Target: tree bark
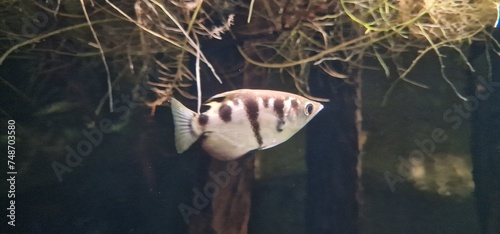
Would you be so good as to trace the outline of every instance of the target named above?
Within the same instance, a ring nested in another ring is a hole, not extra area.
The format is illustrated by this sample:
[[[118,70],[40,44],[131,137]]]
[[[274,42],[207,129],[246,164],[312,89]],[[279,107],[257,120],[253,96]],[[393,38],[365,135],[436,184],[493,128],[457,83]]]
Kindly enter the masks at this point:
[[[194,215],[189,225],[188,233],[193,234],[246,234],[250,214],[251,196],[251,185],[253,180],[254,162],[254,153],[252,152],[235,161],[222,161],[212,158],[208,155],[201,153],[199,160],[199,166],[197,182],[197,189],[205,194],[213,194],[205,197],[209,199],[209,205],[198,214]]]
[[[306,218],[306,227],[307,233],[321,234],[326,233],[358,233],[358,204],[356,196],[358,175],[356,171],[359,151],[358,146],[358,125],[357,118],[358,85],[357,81],[333,78],[321,71],[312,68],[309,81],[311,93],[314,96],[329,98],[330,102],[324,103],[325,107],[307,126],[307,140],[306,159],[308,174]]]
[[[472,96],[480,100],[478,106],[477,110],[472,113],[472,121],[471,150],[473,166],[473,177],[475,185],[475,196],[477,200],[477,209],[482,233],[487,234],[500,233],[500,57],[493,51],[498,51],[500,48],[495,48],[488,51],[491,61],[492,79],[477,77],[471,81],[471,91],[475,91]],[[482,48],[473,47],[471,53],[477,55]],[[495,38],[500,41],[500,32],[496,32]]]
[[[200,167],[198,171],[201,175],[197,178],[197,182],[199,191],[205,191],[208,186],[212,188],[217,187],[218,191],[214,191],[214,195],[211,199],[208,207],[200,212],[189,225],[189,234],[246,234],[248,231],[248,223],[250,215],[251,199],[251,187],[254,177],[254,170],[255,152],[250,152],[238,160],[228,162],[220,161],[202,153],[201,158],[199,163]],[[246,62],[243,71],[243,87],[248,88],[262,88],[264,77],[267,77],[267,70]],[[252,57],[256,56],[255,51],[251,50],[250,41],[244,43],[243,47],[247,55]],[[224,179],[226,175],[229,181],[226,186]]]

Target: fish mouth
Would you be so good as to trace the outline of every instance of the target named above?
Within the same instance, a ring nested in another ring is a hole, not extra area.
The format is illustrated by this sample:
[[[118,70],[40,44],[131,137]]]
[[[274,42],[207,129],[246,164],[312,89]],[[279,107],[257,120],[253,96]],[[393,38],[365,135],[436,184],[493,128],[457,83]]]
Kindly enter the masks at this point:
[[[325,106],[320,103],[318,103],[317,106],[318,110],[311,116],[313,117],[319,113],[324,107]]]
[[[320,104],[319,105],[319,110],[316,112],[319,113],[324,107],[324,105]]]

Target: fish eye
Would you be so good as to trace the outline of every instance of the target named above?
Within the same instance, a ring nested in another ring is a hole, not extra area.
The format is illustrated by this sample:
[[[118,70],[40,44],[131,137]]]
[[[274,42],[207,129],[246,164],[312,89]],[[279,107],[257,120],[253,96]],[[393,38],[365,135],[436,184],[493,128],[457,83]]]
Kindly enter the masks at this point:
[[[304,113],[307,117],[308,116],[313,112],[313,108],[314,109],[312,104],[311,103],[307,103],[304,109]]]

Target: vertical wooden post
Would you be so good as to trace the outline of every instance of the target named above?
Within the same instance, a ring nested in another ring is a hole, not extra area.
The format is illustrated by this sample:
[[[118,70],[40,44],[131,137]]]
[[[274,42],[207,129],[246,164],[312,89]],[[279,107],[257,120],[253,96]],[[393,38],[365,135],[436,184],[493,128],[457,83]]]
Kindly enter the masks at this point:
[[[205,234],[209,233],[218,234],[246,234],[248,230],[248,223],[250,215],[251,199],[251,190],[254,177],[254,168],[255,152],[250,152],[238,160],[226,162],[212,158],[208,155],[201,153],[199,174],[201,174],[197,180],[199,191],[205,191],[208,187],[209,192],[215,194],[210,199],[210,205],[195,216],[189,226],[189,234]],[[247,62],[243,70],[243,86],[246,88],[262,88],[263,80],[267,74],[265,69],[256,67],[256,66]],[[250,49],[249,42],[244,42],[244,49],[251,57],[253,53]],[[227,185],[225,180],[225,175],[229,175]]]
[[[246,234],[250,214],[251,196],[251,188],[254,168],[253,164],[254,160],[254,153],[252,152],[235,161],[222,161],[212,158],[208,155],[202,153],[199,159],[198,184],[197,189],[205,194],[213,194],[207,197],[209,204],[205,209],[201,210],[199,214],[193,215],[187,233],[194,234]]]
[[[306,227],[307,233],[324,234],[328,233],[343,234],[358,233],[358,222],[357,181],[358,177],[356,169],[359,151],[358,146],[358,129],[357,112],[358,86],[357,81],[333,78],[318,69],[312,69],[310,76],[310,87],[312,95],[331,99],[329,103],[324,103],[325,107],[307,126],[307,139],[306,160],[308,170],[306,212]]]

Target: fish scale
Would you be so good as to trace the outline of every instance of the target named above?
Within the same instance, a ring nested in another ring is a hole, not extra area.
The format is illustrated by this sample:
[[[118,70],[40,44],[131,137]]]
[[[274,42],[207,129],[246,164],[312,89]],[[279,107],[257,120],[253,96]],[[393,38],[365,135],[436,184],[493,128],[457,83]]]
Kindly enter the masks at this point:
[[[222,160],[234,160],[253,150],[260,150],[273,147],[287,140],[302,128],[323,108],[322,104],[292,93],[270,90],[240,89],[219,94],[209,99],[207,104],[210,108],[205,112],[198,114],[187,108],[174,98],[171,99],[175,128],[176,147],[178,153],[183,153],[202,136],[202,148],[215,158]]]

